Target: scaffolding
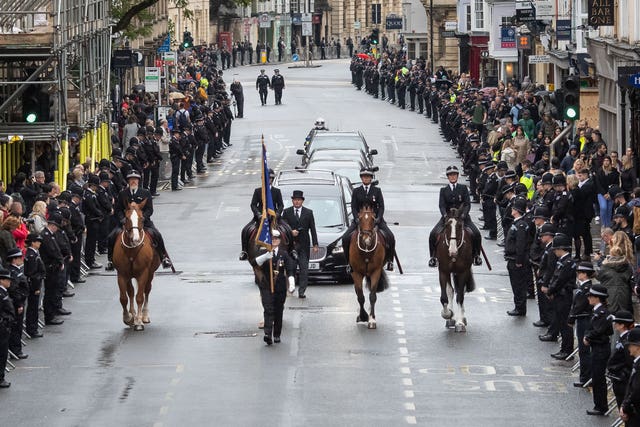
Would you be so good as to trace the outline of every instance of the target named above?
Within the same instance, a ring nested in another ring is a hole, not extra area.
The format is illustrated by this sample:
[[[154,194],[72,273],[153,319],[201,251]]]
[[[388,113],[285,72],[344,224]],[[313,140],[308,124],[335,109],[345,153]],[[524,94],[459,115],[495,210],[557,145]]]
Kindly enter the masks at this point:
[[[58,160],[55,175],[56,181],[64,188],[69,165],[70,144],[77,155],[89,153],[95,161],[97,155],[108,155],[108,126],[111,104],[109,99],[111,46],[110,0],[0,0],[0,179],[8,182],[18,168],[28,163],[33,171],[39,151],[48,143],[58,153]],[[49,106],[40,106],[46,114],[33,123],[28,123],[24,117],[23,94],[34,90],[45,94],[44,99],[50,102]],[[79,162],[87,160],[80,157]]]

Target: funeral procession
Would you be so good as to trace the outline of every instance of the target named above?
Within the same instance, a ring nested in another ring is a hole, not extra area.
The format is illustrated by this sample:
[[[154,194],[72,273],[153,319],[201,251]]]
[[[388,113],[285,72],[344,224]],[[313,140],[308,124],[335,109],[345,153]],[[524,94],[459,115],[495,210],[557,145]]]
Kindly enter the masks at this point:
[[[225,0],[0,0],[0,425],[36,427],[329,426],[484,426],[640,427],[640,0],[422,0],[359,2],[353,0],[299,1]]]

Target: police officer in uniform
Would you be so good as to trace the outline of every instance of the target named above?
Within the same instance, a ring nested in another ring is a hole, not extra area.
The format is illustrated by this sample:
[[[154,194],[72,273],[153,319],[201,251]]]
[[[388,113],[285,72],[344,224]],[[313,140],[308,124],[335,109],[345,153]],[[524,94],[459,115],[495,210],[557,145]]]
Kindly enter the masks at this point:
[[[590,348],[592,384],[594,408],[585,412],[589,415],[595,415],[604,416],[608,409],[608,405],[606,375],[606,366],[611,352],[610,337],[613,333],[611,322],[608,318],[609,314],[606,301],[608,296],[608,292],[606,286],[594,284],[587,294],[588,302],[593,308],[590,324],[583,339],[583,343]]]
[[[585,383],[591,379],[591,359],[589,349],[584,343],[583,339],[589,326],[590,320],[592,313],[592,308],[589,303],[588,297],[588,293],[592,285],[591,279],[594,274],[594,269],[591,262],[580,262],[576,268],[577,280],[577,288],[574,293],[572,306],[569,316],[569,322],[572,326],[576,323],[576,335],[578,343],[580,366],[579,381],[574,383],[574,387],[583,387]]]
[[[24,273],[29,282],[29,294],[27,298],[27,307],[25,315],[25,325],[27,334],[32,338],[38,338],[44,335],[38,331],[38,314],[42,287],[42,283],[46,275],[46,269],[39,253],[39,249],[43,239],[38,233],[30,233],[25,240],[26,248],[24,267]]]
[[[254,191],[250,205],[250,207],[253,213],[253,218],[250,222],[246,224],[241,233],[241,241],[242,249],[238,259],[245,260],[249,257],[247,252],[248,248],[249,238],[253,230],[258,224],[261,218],[263,209],[262,202],[262,187],[257,187]],[[272,186],[275,173],[271,168],[268,172],[271,188],[272,200],[274,204],[274,209],[277,217],[281,216],[284,205],[280,189]]]
[[[575,285],[576,277],[576,267],[575,263],[571,257],[571,251],[572,245],[571,238],[558,232],[553,239],[552,248],[555,254],[558,259],[554,273],[549,283],[545,283],[541,290],[545,292],[552,301],[554,312],[554,326],[555,331],[560,331],[562,342],[560,351],[551,355],[555,359],[562,360],[566,359],[573,351],[573,344],[574,338],[573,329],[568,323],[568,319],[571,307],[572,299],[572,291]]]
[[[196,124],[194,130],[194,138],[196,142],[195,156],[196,166],[196,173],[201,174],[206,173],[207,169],[204,163],[204,159],[203,159],[207,146],[210,142],[209,137],[209,133],[205,126],[205,119],[202,113],[194,120]]]
[[[370,169],[361,169],[360,174],[362,185],[353,191],[352,196],[351,206],[353,221],[342,237],[342,243],[347,265],[349,265],[349,261],[348,257],[351,238],[352,233],[357,229],[358,214],[363,206],[369,204],[372,208],[376,218],[376,223],[383,235],[387,244],[386,253],[387,271],[393,271],[393,259],[395,252],[395,237],[386,224],[384,217],[384,199],[381,189],[374,185],[372,181],[374,174]]]
[[[531,262],[538,266],[534,271],[536,280],[535,283],[537,292],[539,313],[540,319],[532,324],[537,327],[551,327],[554,317],[552,304],[548,297],[541,289],[546,283],[550,283],[556,264],[557,259],[552,248],[552,243],[556,229],[554,225],[548,222],[544,222],[540,227],[536,233],[536,240],[540,240],[540,245],[542,252],[538,261],[532,254],[532,249],[530,252]],[[557,341],[557,330],[554,335],[548,333],[539,335],[540,341]],[[548,210],[540,212],[538,209],[546,209],[546,207],[537,207],[534,215],[547,215],[548,221]]]
[[[178,184],[178,179],[180,175],[180,166],[183,160],[187,158],[182,151],[182,144],[180,143],[181,133],[179,128],[175,127],[171,131],[171,139],[169,142],[169,159],[171,162],[171,191],[179,191],[183,189]]]
[[[495,166],[491,160],[486,160],[483,174],[487,173],[486,181],[482,190],[481,198],[482,202],[482,209],[485,227],[489,230],[489,234],[484,238],[488,240],[497,240],[497,227],[496,206],[495,199],[499,183],[499,178],[494,170]]]
[[[281,342],[281,335],[284,305],[286,298],[287,282],[289,286],[289,290],[295,289],[295,281],[294,277],[296,269],[296,263],[281,243],[281,235],[279,231],[274,229],[272,232],[272,242],[273,250],[269,251],[263,249],[260,255],[256,257],[256,263],[262,268],[265,279],[259,285],[264,314],[264,342],[268,345]],[[271,291],[271,277],[273,278],[274,292]]]
[[[144,230],[150,234],[159,255],[162,261],[163,268],[168,268],[173,267],[166,250],[162,236],[151,220],[153,213],[153,203],[151,195],[149,191],[143,188],[139,187],[141,176],[137,171],[131,171],[127,177],[128,187],[119,193],[114,208],[114,214],[118,220],[119,226],[112,231],[109,237],[108,250],[109,248],[107,270],[113,270],[112,260],[115,238],[121,230],[121,226],[125,221],[126,210],[129,204],[134,203],[138,205],[145,203],[144,207],[142,211],[144,218]]]
[[[267,103],[268,90],[270,86],[270,82],[269,77],[265,74],[265,70],[261,69],[258,77],[256,81],[256,88],[259,92],[262,107]]]
[[[274,91],[275,99],[275,105],[281,105],[282,93],[283,89],[285,89],[285,84],[284,77],[280,74],[279,69],[274,69],[274,74],[271,80],[270,85]]]
[[[573,198],[570,192],[566,191],[566,177],[562,174],[555,174],[552,179],[553,191],[554,197],[551,212],[551,221],[556,225],[558,232],[571,236],[573,229]]]
[[[607,375],[611,380],[611,384],[619,409],[622,403],[633,365],[633,359],[629,353],[629,332],[635,327],[635,322],[633,318],[633,314],[625,310],[620,310],[609,317],[613,324],[613,328],[619,335],[616,345],[613,348],[613,352],[607,363]]]
[[[9,294],[13,303],[15,311],[14,313],[15,321],[9,340],[9,348],[18,359],[25,359],[29,356],[22,352],[22,344],[21,339],[23,326],[25,303],[29,294],[29,285],[27,277],[24,275],[23,252],[18,248],[13,248],[8,251],[6,259],[12,279],[11,287],[9,289]]]
[[[97,242],[100,234],[100,228],[102,223],[105,219],[105,214],[101,207],[97,197],[97,190],[101,181],[98,176],[91,174],[88,179],[87,187],[84,192],[83,199],[83,208],[85,215],[86,232],[85,249],[84,254],[85,262],[90,269],[98,269],[103,266],[95,261],[95,255]]]
[[[43,240],[40,249],[40,255],[44,264],[46,269],[45,284],[45,294],[43,300],[44,319],[46,325],[61,325],[64,321],[57,318],[58,312],[58,308],[60,305],[58,289],[63,279],[64,258],[56,238],[55,234],[61,226],[62,219],[59,215],[54,213],[49,216],[47,225],[40,234]]]
[[[630,376],[624,399],[620,409],[620,415],[626,427],[640,427],[640,329],[636,328],[630,331],[628,335],[628,346],[629,352],[633,360],[632,370]]]
[[[510,316],[525,316],[527,308],[527,280],[526,276],[528,269],[528,249],[527,245],[528,237],[528,228],[527,223],[522,219],[526,211],[526,200],[518,197],[513,204],[511,211],[514,220],[507,232],[507,236],[505,240],[505,259],[508,261],[507,266],[514,299],[514,309],[506,312]]]
[[[0,388],[9,388],[11,384],[5,380],[6,365],[8,356],[10,334],[15,322],[15,310],[11,299],[7,291],[11,285],[12,277],[9,271],[0,266]]]
[[[436,267],[437,263],[435,256],[435,252],[438,235],[444,230],[446,217],[451,209],[457,209],[461,219],[464,221],[465,227],[469,228],[472,233],[474,265],[482,265],[482,260],[480,256],[481,250],[481,236],[479,231],[471,219],[469,214],[470,208],[470,196],[466,185],[458,183],[459,171],[455,165],[447,166],[446,175],[450,183],[440,189],[439,202],[439,206],[441,218],[431,231],[429,237],[429,248],[430,258],[428,264],[431,267]]]

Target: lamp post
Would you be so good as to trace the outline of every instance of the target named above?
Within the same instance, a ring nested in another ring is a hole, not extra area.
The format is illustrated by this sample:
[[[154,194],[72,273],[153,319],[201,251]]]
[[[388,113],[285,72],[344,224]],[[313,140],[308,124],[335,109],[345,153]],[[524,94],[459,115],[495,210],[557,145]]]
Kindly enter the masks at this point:
[[[433,75],[434,71],[434,41],[433,43],[434,36],[433,21],[434,23],[433,14],[433,0],[430,0],[430,44],[431,72]]]

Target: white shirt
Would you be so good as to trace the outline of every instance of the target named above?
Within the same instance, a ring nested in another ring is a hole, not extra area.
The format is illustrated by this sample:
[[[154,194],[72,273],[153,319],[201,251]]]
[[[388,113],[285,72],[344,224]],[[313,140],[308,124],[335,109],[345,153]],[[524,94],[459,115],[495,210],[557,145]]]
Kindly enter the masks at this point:
[[[455,189],[456,184],[450,184],[450,187],[453,192]]]

